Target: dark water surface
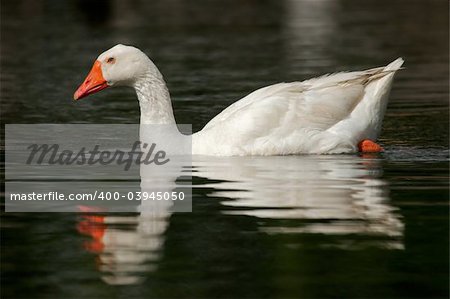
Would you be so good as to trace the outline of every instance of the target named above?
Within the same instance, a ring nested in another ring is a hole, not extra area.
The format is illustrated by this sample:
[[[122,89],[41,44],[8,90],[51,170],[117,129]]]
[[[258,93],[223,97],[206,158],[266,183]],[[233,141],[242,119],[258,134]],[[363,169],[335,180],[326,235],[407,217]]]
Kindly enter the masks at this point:
[[[3,213],[1,235],[1,293],[3,298],[173,298],[236,297],[319,298],[448,298],[449,292],[449,168],[448,72],[449,64],[448,1],[355,1],[179,1],[1,1],[1,91],[3,123],[139,123],[138,103],[132,91],[127,89],[108,90],[79,102],[72,102],[72,94],[83,79],[97,55],[116,43],[133,44],[148,53],[164,75],[170,89],[177,123],[192,123],[195,132],[231,103],[259,87],[278,82],[302,80],[325,73],[343,70],[355,70],[384,65],[400,56],[406,60],[405,69],[396,76],[380,140],[386,151],[380,155],[307,156],[228,158],[197,158],[193,164],[193,213],[169,213],[159,219],[134,214],[90,215],[47,213]]]

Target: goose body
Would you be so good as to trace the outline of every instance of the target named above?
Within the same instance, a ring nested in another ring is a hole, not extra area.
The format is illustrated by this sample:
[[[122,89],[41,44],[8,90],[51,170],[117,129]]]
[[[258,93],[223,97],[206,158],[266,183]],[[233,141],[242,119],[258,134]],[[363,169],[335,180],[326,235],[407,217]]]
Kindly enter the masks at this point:
[[[336,73],[300,82],[281,83],[258,89],[228,107],[206,124],[202,130],[192,135],[192,154],[221,156],[311,154],[351,153],[358,151],[358,145],[365,140],[375,141],[380,131],[394,75],[403,63],[403,59],[399,58],[386,66],[362,71]],[[156,67],[146,55],[135,47],[117,45],[99,56],[87,78],[75,93],[74,98],[79,99],[89,94],[113,85],[125,85],[134,87],[139,100],[141,112],[141,124],[175,124],[169,93],[162,76]]]

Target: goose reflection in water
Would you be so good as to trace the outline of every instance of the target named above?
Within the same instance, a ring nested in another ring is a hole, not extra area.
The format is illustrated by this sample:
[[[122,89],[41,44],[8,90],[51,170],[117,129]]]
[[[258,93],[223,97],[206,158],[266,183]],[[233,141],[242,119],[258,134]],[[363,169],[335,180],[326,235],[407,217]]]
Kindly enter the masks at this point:
[[[126,215],[114,213],[115,214],[101,215],[83,214],[77,228],[80,233],[90,236],[91,240],[84,242],[84,248],[90,252],[97,254],[97,265],[101,275],[102,280],[108,284],[115,285],[128,285],[141,283],[143,278],[142,274],[156,270],[157,264],[160,257],[164,242],[164,235],[169,224],[169,219],[172,213],[171,209],[172,203],[168,201],[155,202],[147,201],[139,207],[139,213],[130,213]],[[145,207],[148,202],[150,204]]]
[[[369,156],[363,157],[351,155],[302,156],[236,157],[211,160],[200,160],[196,162],[198,175],[222,181],[204,185],[217,190],[210,195],[225,199],[221,202],[225,206],[223,213],[231,215],[242,215],[274,220],[301,220],[294,226],[271,225],[259,227],[262,232],[273,233],[307,233],[340,235],[349,234],[359,234],[369,236],[388,236],[388,241],[378,241],[377,247],[403,249],[402,239],[404,226],[396,210],[389,202],[387,184],[380,178],[382,171],[379,158]]]
[[[360,156],[352,155],[306,156],[237,157],[219,157],[194,156],[192,163],[192,175],[201,178],[207,178],[206,183],[194,186],[195,189],[206,188],[215,190],[207,196],[218,198],[223,206],[222,213],[231,217],[253,217],[257,220],[259,233],[270,234],[320,234],[336,237],[333,244],[321,244],[325,246],[334,246],[347,250],[354,250],[368,246],[389,250],[403,250],[403,232],[404,226],[399,215],[389,201],[387,183],[380,178],[382,174],[381,161],[378,156]],[[79,225],[79,230],[92,236],[92,241],[88,242],[86,249],[97,254],[102,278],[107,284],[136,284],[142,281],[144,272],[156,271],[158,262],[164,249],[164,240],[172,213],[171,202],[158,202],[146,201],[138,214],[124,216],[119,214],[100,216],[85,216]],[[175,180],[182,175],[181,168],[172,168],[172,173],[156,178],[142,170],[141,164],[142,190],[155,187],[155,183],[164,186],[164,190],[172,191],[176,187]],[[360,236],[364,238],[351,238]]]
[[[103,281],[112,285],[127,285],[141,283],[145,273],[155,271],[164,245],[164,237],[169,224],[170,218],[173,212],[174,202],[170,200],[142,200],[149,199],[148,195],[154,192],[172,192],[179,186],[176,181],[182,174],[183,165],[187,164],[179,160],[170,154],[171,164],[163,164],[156,167],[152,164],[141,164],[139,169],[141,202],[136,208],[136,213],[119,214],[115,213],[94,216],[90,213],[83,214],[77,228],[80,233],[91,236],[91,240],[86,242],[84,248],[98,255],[97,264]],[[162,128],[141,126],[140,131],[141,150],[146,154],[149,149],[141,146],[146,143],[151,145],[151,140],[160,140],[159,145],[166,149],[184,150],[174,145],[181,145],[190,146],[189,142],[180,141],[177,137],[172,138],[170,134],[175,132],[179,134],[177,128]],[[165,136],[157,136],[163,132]]]

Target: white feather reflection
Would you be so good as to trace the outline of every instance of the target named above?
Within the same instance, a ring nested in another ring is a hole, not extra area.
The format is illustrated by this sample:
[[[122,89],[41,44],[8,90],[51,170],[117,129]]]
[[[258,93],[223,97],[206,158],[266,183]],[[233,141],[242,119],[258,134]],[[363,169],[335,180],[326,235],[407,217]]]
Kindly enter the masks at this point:
[[[176,180],[182,173],[182,168],[184,164],[190,165],[190,161],[179,160],[172,152],[168,155],[170,163],[161,165],[147,164],[140,164],[140,203],[136,208],[137,213],[131,213],[125,216],[117,213],[113,214],[90,216],[92,215],[83,215],[83,220],[78,224],[78,229],[81,233],[91,236],[93,240],[87,242],[85,248],[98,255],[98,266],[103,281],[111,285],[128,285],[142,283],[144,277],[143,273],[155,271],[163,249],[166,231],[169,225],[170,218],[173,212],[174,200],[151,200],[150,194],[157,192],[171,192],[178,187]],[[149,148],[142,146],[146,143],[151,144],[156,141],[159,147],[168,150],[184,151],[191,147],[189,140],[182,136],[177,137],[168,135],[175,132],[179,135],[177,128],[140,125],[140,134],[141,148],[145,157]],[[139,196],[135,192],[133,197]]]
[[[253,217],[258,220],[258,230],[263,233],[272,234],[318,234],[336,237],[337,243],[322,245],[338,247],[347,250],[352,250],[367,246],[388,249],[403,249],[403,235],[404,225],[388,197],[388,186],[381,178],[382,173],[381,160],[375,157],[363,157],[347,155],[336,156],[283,156],[261,157],[212,157],[196,156],[193,161],[193,175],[207,179],[206,183],[194,187],[215,189],[209,196],[219,197],[223,206],[222,213],[228,215]],[[172,213],[171,202],[156,202],[149,201],[139,207],[140,213],[136,215],[126,216],[115,215],[102,217],[102,232],[98,238],[102,244],[97,252],[102,279],[109,284],[133,284],[142,283],[144,274],[156,270],[164,248],[164,240]],[[155,175],[141,167],[142,190],[153,190],[157,184],[165,190],[173,190],[176,186],[175,181],[182,173],[180,168],[174,168],[164,174]],[[361,239],[351,237],[360,235]]]
[[[357,234],[367,236],[387,237],[374,245],[385,248],[403,249],[402,239],[404,226],[396,210],[389,202],[387,185],[380,177],[382,172],[379,160],[377,158],[339,155],[339,156],[237,157],[213,159],[204,156],[194,162],[196,175],[220,181],[219,183],[212,183],[203,186],[217,189],[212,195],[223,199],[222,204],[226,207],[222,212],[231,215],[241,215],[274,220],[300,220],[295,226],[271,225],[261,225],[260,230],[271,234],[278,233],[306,233],[336,235]]]
[[[96,253],[98,258],[97,263],[103,281],[111,285],[129,285],[142,283],[144,277],[143,273],[155,271],[163,249],[166,233],[172,213],[171,209],[173,204],[171,201],[145,201],[139,207],[140,212],[126,215],[117,213],[104,215],[95,215],[85,214],[78,225],[78,230],[82,233],[91,236],[92,240],[86,242],[85,247],[88,251]],[[150,189],[149,179],[141,182],[142,192]],[[166,185],[168,191],[175,188],[175,178],[166,182],[172,182],[173,186]]]

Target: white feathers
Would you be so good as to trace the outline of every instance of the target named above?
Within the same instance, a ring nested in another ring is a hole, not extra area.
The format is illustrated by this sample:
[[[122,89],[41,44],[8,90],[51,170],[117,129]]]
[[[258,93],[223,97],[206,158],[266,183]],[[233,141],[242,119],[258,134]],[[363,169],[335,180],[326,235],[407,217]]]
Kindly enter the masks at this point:
[[[399,58],[387,66],[364,71],[336,73],[299,82],[277,84],[259,89],[231,105],[214,118],[199,132],[193,134],[193,154],[229,156],[236,155],[270,155],[347,153],[356,151],[358,143],[364,139],[376,139],[380,130],[394,73],[403,65],[403,59]],[[117,45],[99,56],[105,78],[112,84],[133,86],[137,92],[141,109],[141,124],[175,124],[169,94],[161,74],[151,60],[137,48],[121,45]],[[110,57],[115,57],[115,64],[107,64]]]
[[[103,76],[110,86],[116,85],[117,86],[131,86],[142,78],[149,80],[156,80],[158,81],[163,80],[162,76],[157,68],[149,58],[142,51],[135,47],[119,44],[104,52],[98,56],[97,60],[100,61],[102,70]]]
[[[364,139],[376,139],[381,125],[394,72],[399,69],[403,61],[401,57],[385,68],[377,68],[365,71],[332,74],[300,82],[282,83],[262,88],[252,93],[231,105],[209,122],[204,129],[193,136],[193,150],[195,154],[216,155],[279,155],[309,153],[319,154],[332,153],[347,153],[356,151],[358,142]]]

